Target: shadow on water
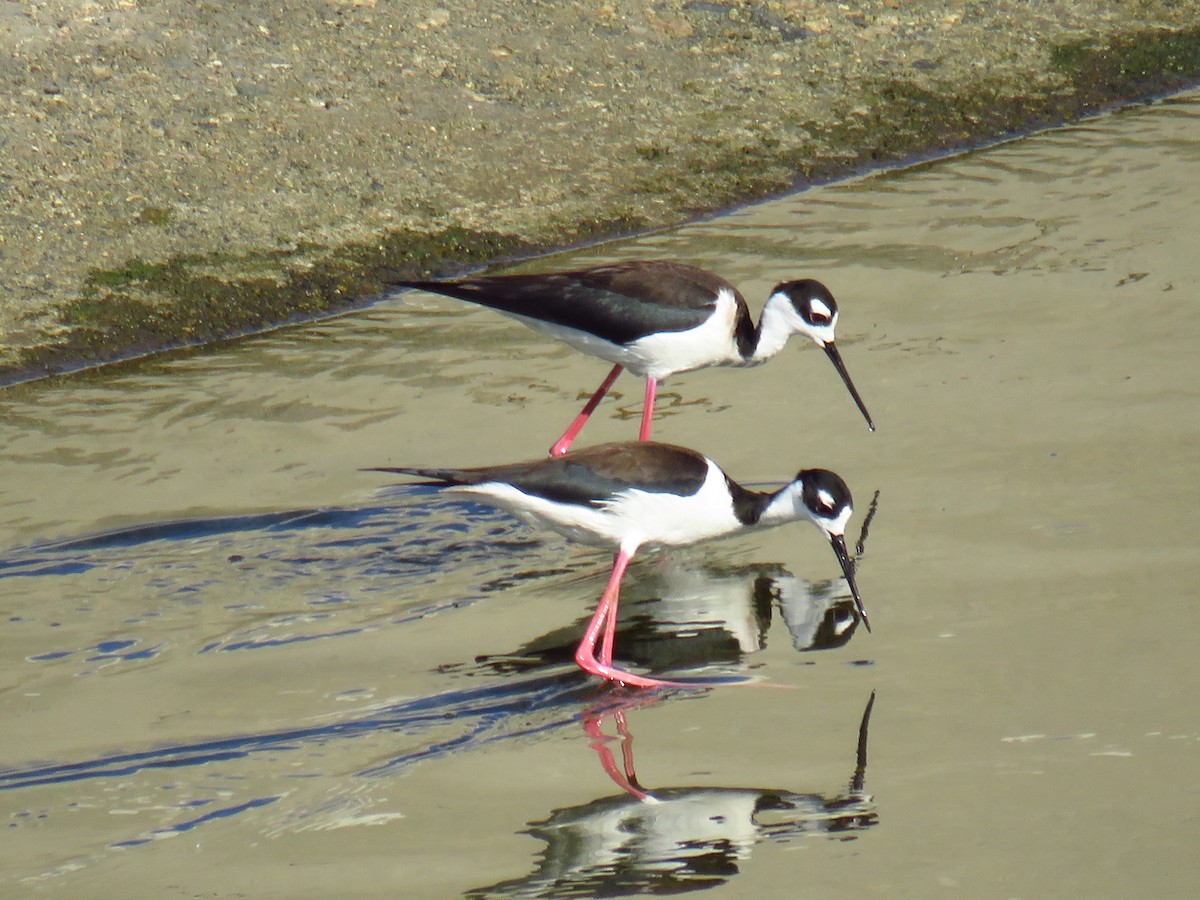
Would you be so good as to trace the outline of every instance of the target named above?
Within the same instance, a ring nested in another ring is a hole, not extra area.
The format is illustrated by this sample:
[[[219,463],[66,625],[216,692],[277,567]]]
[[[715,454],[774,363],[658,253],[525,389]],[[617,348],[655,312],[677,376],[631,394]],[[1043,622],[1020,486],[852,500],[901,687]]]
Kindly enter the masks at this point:
[[[358,548],[374,560],[374,550],[390,553],[389,575],[403,574],[407,570],[424,573],[430,565],[444,567],[463,553],[468,561],[493,557],[507,551],[538,545],[540,541],[509,538],[518,524],[503,513],[469,502],[440,498],[435,490],[417,485],[402,490],[413,501],[400,505],[374,505],[358,508],[297,509],[275,512],[147,523],[76,538],[44,542],[11,551],[0,562],[0,577],[73,574],[127,560],[122,551],[151,549],[156,545],[211,538],[232,549],[246,536],[265,544],[300,533],[309,535],[323,528],[328,535],[306,544],[310,554],[284,562],[317,563],[328,562],[319,551],[345,547]],[[265,561],[279,558],[269,549],[260,551],[255,558]],[[230,561],[241,562],[246,558],[234,552]],[[482,538],[470,538],[471,532],[482,533]],[[461,543],[448,539],[463,535]]]
[[[785,788],[693,787],[644,788],[637,780],[633,757],[633,736],[624,714],[630,708],[655,702],[655,698],[616,696],[583,712],[581,720],[603,767],[623,793],[552,812],[545,820],[531,823],[527,833],[547,844],[533,874],[467,892],[467,897],[612,897],[645,894],[673,894],[716,887],[732,879],[760,841],[788,841],[804,833],[822,833],[845,840],[879,823],[873,797],[865,792],[868,732],[875,696],[872,691],[860,720],[853,773],[846,789],[832,794],[798,792]],[[618,736],[605,736],[602,726],[611,717]],[[622,762],[618,767],[610,745],[620,743]]]
[[[0,791],[127,776],[153,769],[177,769],[251,758],[257,754],[278,755],[300,751],[307,745],[325,745],[337,741],[348,741],[370,734],[387,733],[417,738],[453,720],[456,734],[428,742],[421,742],[355,775],[373,776],[391,773],[422,760],[480,748],[496,741],[516,738],[570,725],[577,706],[593,688],[583,683],[582,673],[567,672],[530,679],[518,679],[387,704],[332,722],[203,740],[135,751],[113,753],[71,763],[50,763],[0,769]],[[280,799],[270,796],[240,804],[234,810],[253,808]],[[175,826],[176,831],[194,828],[194,821]],[[508,727],[517,718],[526,724],[520,728]]]
[[[63,597],[118,580],[125,586],[142,584],[141,596],[160,598],[151,614],[122,618],[119,633],[97,643],[54,647],[27,657],[33,661],[55,661],[73,657],[92,662],[154,658],[165,650],[155,641],[165,619],[187,607],[219,602],[229,612],[246,612],[241,625],[234,616],[227,632],[194,649],[199,653],[256,650],[288,644],[349,637],[383,625],[402,625],[470,604],[516,581],[550,577],[556,570],[522,568],[523,555],[543,544],[508,516],[488,508],[444,498],[422,487],[406,490],[403,503],[352,508],[298,509],[258,514],[155,522],[9,550],[0,560],[0,580],[64,578]],[[469,592],[452,595],[428,589],[446,575],[464,569],[486,573]],[[388,603],[386,617],[355,612],[370,599]],[[62,617],[78,621],[91,607],[73,602]],[[256,615],[278,598],[288,608],[266,619]],[[232,602],[225,588],[235,583],[242,587]],[[87,577],[82,588],[71,577]],[[281,625],[288,625],[287,636],[280,636]]]
[[[517,584],[560,578],[592,580],[594,555],[550,556],[562,543],[556,538],[542,539],[506,513],[467,500],[451,499],[432,487],[405,485],[386,490],[399,503],[347,508],[306,509],[149,523],[11,550],[0,558],[0,580],[81,576],[144,580],[146,593],[189,606],[209,601],[227,578],[251,579],[255,596],[284,593],[304,596],[303,610],[292,608],[265,619],[256,616],[195,648],[197,653],[248,651],[352,636],[382,626],[401,626],[466,607]],[[763,648],[774,608],[788,629],[796,650],[830,649],[847,643],[859,624],[841,580],[809,582],[792,575],[779,563],[704,567],[670,553],[637,565],[638,577],[624,593],[621,650],[627,659],[657,671],[741,664],[745,655]],[[58,646],[28,655],[31,662],[54,662],[74,657],[86,663],[147,660],[165,652],[162,644],[136,634],[141,625],[150,636],[160,630],[162,611],[123,619],[121,632],[87,645]],[[473,662],[497,672],[522,671],[570,660],[585,614],[574,623],[535,639],[509,654],[477,657]],[[356,601],[383,595],[391,611],[384,617],[355,615]],[[444,589],[444,576],[466,572],[473,580],[454,591]],[[876,504],[873,499],[856,548],[860,556]],[[463,671],[470,665],[459,660],[438,667],[444,673]],[[243,601],[225,605],[230,611],[253,605]],[[70,610],[73,617],[88,611],[84,605]],[[569,581],[554,581],[555,588],[572,586]]]
[[[276,805],[271,830],[325,828],[365,814],[340,768],[354,742],[373,738],[369,761],[348,771],[350,781],[391,777],[415,764],[571,728],[581,718],[586,730],[630,704],[703,697],[705,690],[666,690],[623,701],[624,691],[591,683],[570,661],[584,616],[573,626],[556,629],[506,655],[441,665],[437,671],[481,678],[469,686],[362,707],[355,711],[272,728],[103,752],[87,758],[0,765],[0,793],[53,787],[69,809],[103,783],[136,786],[133,790],[176,790],[180,799],[154,826],[110,841],[109,848],[135,846]],[[323,571],[323,611],[314,629],[281,637],[262,625],[234,628],[217,639],[192,636],[194,655],[278,648],[290,643],[346,637],[380,625],[376,618],[339,617],[354,599],[327,593],[343,577],[365,590],[382,581],[396,594],[478,563],[480,578],[462,589],[387,614],[387,625],[402,625],[466,606],[513,583],[553,577],[583,581],[594,578],[592,560],[529,570],[522,560],[542,546],[513,519],[488,507],[451,499],[425,487],[410,487],[393,493],[400,503],[148,523],[77,538],[13,549],[0,560],[0,579],[52,580],[112,570],[125,579],[141,574],[148,588],[172,585],[194,601],[221,590],[221,571],[200,573],[199,586],[179,587],[165,571],[188,565],[188,545],[209,547],[209,557],[255,573],[277,588]],[[628,615],[619,628],[618,650],[652,671],[744,674],[747,657],[763,647],[772,620],[783,622],[797,651],[843,647],[858,628],[854,608],[841,581],[807,583],[778,564],[703,566],[670,556],[643,565],[629,587]],[[132,630],[127,637],[99,641],[85,648],[33,654],[28,662],[80,667],[73,674],[90,674],[100,662],[147,660],[166,650],[141,644]],[[692,805],[702,796],[744,803],[747,791],[655,792],[656,802]],[[320,800],[297,791],[293,766],[304,764],[307,779],[330,777],[341,787],[323,788]],[[266,762],[269,775],[250,780],[239,766]],[[338,773],[323,771],[321,760],[339,764]],[[498,572],[496,558],[508,560]]]

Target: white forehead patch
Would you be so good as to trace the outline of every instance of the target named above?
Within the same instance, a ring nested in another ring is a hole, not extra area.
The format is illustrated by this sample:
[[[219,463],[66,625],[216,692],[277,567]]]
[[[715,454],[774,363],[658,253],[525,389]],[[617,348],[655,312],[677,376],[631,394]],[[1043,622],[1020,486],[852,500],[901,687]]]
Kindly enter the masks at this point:
[[[832,318],[832,310],[819,299],[814,298],[810,305],[815,315],[828,319]]]

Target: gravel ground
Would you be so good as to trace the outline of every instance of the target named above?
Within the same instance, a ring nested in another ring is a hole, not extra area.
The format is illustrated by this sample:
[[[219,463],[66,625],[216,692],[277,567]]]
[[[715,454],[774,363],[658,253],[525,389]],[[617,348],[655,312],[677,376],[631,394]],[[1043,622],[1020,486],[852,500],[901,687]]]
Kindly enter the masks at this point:
[[[439,271],[678,221],[742,200],[909,155],[958,146],[1193,82],[1200,76],[1200,2],[1001,0],[986,2],[767,0],[628,2],[624,0],[271,0],[26,0],[0,3],[0,271],[0,383],[165,347],[208,340],[366,302],[387,272]]]

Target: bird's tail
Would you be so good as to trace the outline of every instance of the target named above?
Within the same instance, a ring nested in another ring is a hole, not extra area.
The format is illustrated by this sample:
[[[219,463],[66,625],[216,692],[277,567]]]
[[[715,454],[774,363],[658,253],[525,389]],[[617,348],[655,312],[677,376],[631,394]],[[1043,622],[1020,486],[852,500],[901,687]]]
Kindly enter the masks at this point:
[[[469,284],[464,285],[454,282],[446,282],[415,280],[394,280],[388,282],[388,287],[397,288],[411,288],[431,293],[439,294],[457,299],[478,303],[484,300],[484,296],[480,294],[479,289]]]
[[[362,470],[408,475],[426,479],[423,483],[443,486],[473,483],[469,473],[463,470],[439,468],[415,467],[371,467]]]

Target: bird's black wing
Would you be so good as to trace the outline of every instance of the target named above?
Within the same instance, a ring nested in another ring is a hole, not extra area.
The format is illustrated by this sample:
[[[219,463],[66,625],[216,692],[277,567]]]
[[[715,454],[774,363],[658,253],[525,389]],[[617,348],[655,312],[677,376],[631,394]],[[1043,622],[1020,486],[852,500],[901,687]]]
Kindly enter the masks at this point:
[[[648,442],[622,442],[591,447],[561,456],[514,464],[466,469],[415,467],[386,467],[372,470],[405,474],[427,479],[429,483],[445,486],[503,483],[511,485],[524,493],[551,501],[576,505],[597,506],[632,488],[691,497],[701,488],[708,473],[707,461],[702,455],[686,448]]]
[[[642,260],[571,271],[526,275],[485,276],[444,282],[402,281],[394,283],[457,298],[509,313],[583,331],[616,344],[625,345],[653,333],[684,331],[701,325],[714,307],[718,290],[731,290],[743,311],[746,304],[736,290],[724,280],[704,270],[664,260]]]

